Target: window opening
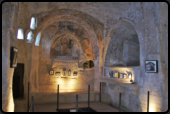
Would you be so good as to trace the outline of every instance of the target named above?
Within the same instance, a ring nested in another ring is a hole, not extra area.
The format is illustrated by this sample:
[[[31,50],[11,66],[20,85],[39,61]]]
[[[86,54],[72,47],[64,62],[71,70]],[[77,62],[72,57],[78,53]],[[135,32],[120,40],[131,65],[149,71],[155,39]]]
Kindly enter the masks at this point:
[[[33,41],[34,35],[31,30],[27,35],[27,43],[32,43]]]
[[[37,27],[37,20],[34,16],[33,18],[32,16],[30,24],[30,29],[34,29],[33,30]]]
[[[36,38],[35,45],[38,46],[39,46],[40,39],[41,35],[41,32],[39,32]]]
[[[17,39],[19,39],[23,40],[24,38],[24,33],[22,28],[19,28],[18,31],[17,35]]]

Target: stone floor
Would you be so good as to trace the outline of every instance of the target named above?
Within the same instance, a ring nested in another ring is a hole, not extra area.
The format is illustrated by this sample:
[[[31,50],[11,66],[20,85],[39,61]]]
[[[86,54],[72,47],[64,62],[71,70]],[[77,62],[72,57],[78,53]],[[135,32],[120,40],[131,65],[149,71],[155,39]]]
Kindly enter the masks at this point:
[[[100,102],[90,102],[90,107],[98,112],[119,112],[119,110],[113,107]],[[56,111],[57,105],[58,104],[36,104],[38,105],[34,105],[34,112],[58,112]],[[69,109],[76,108],[76,104],[74,103],[62,103],[64,104],[59,104],[59,109]],[[78,108],[80,108],[87,107],[88,105],[88,103],[86,102],[80,102],[82,103],[78,103]]]

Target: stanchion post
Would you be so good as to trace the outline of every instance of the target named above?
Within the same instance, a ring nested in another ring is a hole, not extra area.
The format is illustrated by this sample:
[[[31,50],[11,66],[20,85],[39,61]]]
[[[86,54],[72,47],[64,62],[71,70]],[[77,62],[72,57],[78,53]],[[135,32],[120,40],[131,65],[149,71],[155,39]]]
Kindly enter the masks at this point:
[[[33,96],[31,97],[32,103],[32,112],[34,112],[34,97]]]
[[[58,112],[59,104],[59,86],[58,84],[57,96],[57,110]]]
[[[90,85],[88,85],[88,109],[89,111],[89,107],[90,97]]]
[[[76,94],[76,112],[78,112],[78,94]]]
[[[121,93],[119,93],[119,112],[121,112]]]
[[[27,112],[29,112],[29,81],[28,83],[28,100],[27,104],[28,102],[27,107]]]
[[[149,92],[148,90],[147,101],[147,112],[149,112]]]
[[[102,85],[101,87],[102,83],[101,81],[100,84],[100,93],[99,100],[101,103],[101,89]]]

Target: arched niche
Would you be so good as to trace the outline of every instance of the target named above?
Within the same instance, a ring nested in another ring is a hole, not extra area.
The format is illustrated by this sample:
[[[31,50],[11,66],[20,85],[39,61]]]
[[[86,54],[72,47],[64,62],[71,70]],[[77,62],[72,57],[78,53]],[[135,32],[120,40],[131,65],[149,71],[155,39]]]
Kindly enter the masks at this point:
[[[94,62],[91,60],[89,60],[85,62],[84,61],[83,68],[93,68],[94,66]]]
[[[138,36],[135,29],[134,28],[129,22],[125,21],[122,21],[117,24],[112,33],[110,36],[109,42],[107,46],[108,46],[106,50],[105,65],[106,67],[121,66],[139,66],[140,64],[140,47],[139,43]]]
[[[75,57],[81,61],[79,61],[80,63],[85,59],[90,59],[94,60],[94,50],[96,50],[96,46],[94,47],[92,47],[92,40],[89,38],[91,38],[86,30],[81,26],[76,23],[68,21],[56,21],[58,22],[53,22],[52,24],[48,26],[42,31],[41,30],[42,36],[41,34],[40,49],[40,53],[42,58],[57,58],[58,60],[58,56],[61,59],[59,56],[71,56]],[[67,51],[72,51],[71,53],[67,52],[69,54],[63,54],[65,53],[61,52],[63,45],[62,40],[63,40],[66,39],[68,40],[68,44],[67,44],[69,48],[67,48]],[[78,50],[78,54],[79,56],[76,55],[77,50]],[[75,43],[75,45],[70,44],[72,43]],[[72,48],[75,48],[73,51]],[[54,52],[55,54],[55,55],[53,54]],[[61,57],[64,58],[66,57]],[[50,47],[51,45],[51,49]],[[66,38],[63,38],[64,37]],[[69,49],[70,48],[72,49]]]
[[[54,64],[53,66],[53,62],[56,60],[50,59],[50,50],[51,44],[56,36],[59,36],[60,34],[64,34],[66,33],[70,35],[71,34],[76,40],[76,37],[79,38],[78,36],[83,34],[75,29],[77,32],[77,33],[75,32],[70,31],[71,30],[68,26],[68,29],[66,27],[65,29],[70,30],[68,31],[59,31],[57,32],[57,25],[56,28],[52,25],[55,23],[60,23],[60,21],[64,21],[71,22],[78,25],[79,26],[81,26],[87,33],[88,37],[80,37],[82,38],[88,38],[91,43],[93,53],[94,53],[95,58],[89,58],[95,62],[96,61],[98,56],[100,56],[100,50],[98,38],[94,29],[89,23],[82,18],[77,17],[77,15],[74,16],[69,14],[63,15],[57,15],[50,16],[46,19],[41,23],[40,22],[36,30],[35,36],[37,36],[39,32],[41,35],[39,46],[33,46],[32,51],[32,63],[31,65],[33,69],[31,71],[30,79],[32,79],[34,71],[39,72],[36,76],[38,78],[35,80],[41,80],[41,78],[43,75],[43,73],[39,73],[40,69],[46,69],[46,65],[41,65],[41,63],[47,63],[52,65],[52,68],[59,65],[57,61],[55,66]],[[55,31],[51,31],[51,32],[48,36],[50,35],[50,37],[46,37],[44,34],[45,31],[49,29],[46,28],[49,27],[50,25],[52,29],[53,27]],[[81,62],[83,61],[80,61],[85,59],[81,58],[78,63],[74,62],[74,70],[72,67],[71,71],[76,71],[77,68],[78,70],[79,63]],[[47,45],[44,46],[42,45],[46,43]],[[67,65],[65,66],[68,66],[68,63],[64,63]],[[80,42],[80,44],[82,40],[81,40],[77,42]],[[61,30],[65,30],[63,26],[63,29]],[[37,86],[38,84],[40,82],[37,82]],[[37,91],[39,87],[38,85],[37,89]],[[83,54],[80,56],[83,57]],[[57,70],[56,68],[56,72],[58,72]],[[44,62],[41,61],[44,60]],[[40,67],[43,66],[43,68]],[[35,39],[34,42],[35,44]],[[64,64],[61,62],[59,63],[61,63]],[[52,33],[54,32],[54,34]],[[102,33],[101,31],[100,33]],[[67,62],[69,62],[68,60]],[[46,70],[42,70],[44,71]],[[43,16],[42,17],[43,19]]]
[[[99,55],[100,52],[99,47],[98,40],[96,34],[94,30],[89,24],[89,23],[86,22],[82,19],[78,17],[71,15],[55,15],[50,17],[39,26],[37,28],[37,32],[41,31],[41,33],[45,32],[43,31],[48,29],[45,29],[50,26],[51,25],[52,25],[51,27],[55,28],[53,25],[54,23],[60,23],[56,26],[60,27],[60,25],[61,20],[65,23],[66,21],[70,23],[74,23],[74,27],[75,25],[79,26],[85,30],[82,31],[86,31],[86,35],[89,35],[86,37],[82,36],[79,37],[79,35],[81,35],[81,31],[74,29],[74,31],[77,31],[75,32],[72,32],[72,29],[69,28],[72,26],[68,27],[66,27],[68,29],[66,30],[70,29],[70,30],[69,31],[65,31],[63,32],[64,28],[63,26],[61,26],[62,29],[63,27],[63,29],[60,30],[62,31],[55,32],[54,35],[64,33],[66,33],[66,32],[74,35],[78,37],[78,38],[82,38],[80,40],[80,44],[83,38],[84,39],[88,38],[91,44],[91,48],[93,48],[89,51],[93,52],[93,55],[91,55],[95,57],[91,57],[88,59],[91,59],[95,61]],[[42,42],[43,37],[42,37],[40,43],[41,46]],[[76,32],[78,32],[79,34],[76,34]],[[57,31],[58,28],[56,28]],[[51,32],[53,32],[52,30]],[[40,45],[39,47],[41,47]],[[87,52],[89,52],[88,50]],[[62,22],[61,24],[62,25]]]

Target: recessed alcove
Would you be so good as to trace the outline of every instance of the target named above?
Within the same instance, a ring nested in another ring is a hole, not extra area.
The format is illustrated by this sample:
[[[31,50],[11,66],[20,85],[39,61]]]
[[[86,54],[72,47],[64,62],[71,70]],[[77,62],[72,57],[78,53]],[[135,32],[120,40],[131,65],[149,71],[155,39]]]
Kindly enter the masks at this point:
[[[84,62],[83,67],[86,68],[93,68],[94,66],[94,62],[91,60]]]
[[[36,46],[39,46],[39,53],[40,57],[39,62],[39,68],[41,72],[39,74],[39,91],[44,92],[52,92],[57,93],[56,88],[58,84],[60,85],[62,92],[75,92],[80,90],[78,89],[83,89],[80,91],[84,91],[84,89],[87,89],[86,85],[89,84],[91,85],[91,90],[94,90],[94,86],[93,88],[94,82],[94,68],[90,69],[92,70],[85,71],[79,68],[79,63],[83,62],[92,58],[91,60],[95,60],[93,59],[94,53],[93,55],[92,40],[94,39],[90,39],[89,35],[85,29],[85,28],[74,22],[68,21],[64,20],[66,21],[55,21],[47,26],[39,32],[40,34],[37,35],[36,41],[38,42]],[[54,71],[54,74],[50,75],[50,71]],[[38,36],[41,36],[41,41],[40,39]],[[45,88],[50,88],[48,89],[43,89]],[[50,81],[45,81],[45,80],[49,80]],[[62,69],[65,68],[65,70]]]
[[[103,79],[111,81],[114,81],[120,83],[124,83],[131,84],[130,80],[132,79],[134,82],[137,82],[140,72],[138,71],[140,71],[140,67],[138,66],[124,67],[123,65],[122,67],[118,66],[119,67],[104,67],[104,74]],[[110,72],[117,73],[119,73],[119,75],[121,74],[126,75],[126,78],[121,78],[117,77],[119,78],[110,77]],[[130,74],[133,76],[130,78],[128,78],[129,73]]]
[[[120,23],[116,25],[110,34],[110,38],[106,39],[109,40],[109,44],[107,45],[106,52],[104,68],[103,77],[102,79],[106,82],[112,83],[110,82],[120,83],[131,84],[133,81],[133,83],[137,82],[140,72],[140,46],[138,36],[135,29],[132,25],[132,24],[126,21],[120,21]]]
[[[105,59],[105,66],[107,67],[124,66],[139,66],[140,56],[140,48],[139,43],[138,36],[135,29],[134,28],[129,22],[123,21],[122,21],[120,25],[117,28],[113,30],[115,32],[112,32],[109,45],[108,46]]]

